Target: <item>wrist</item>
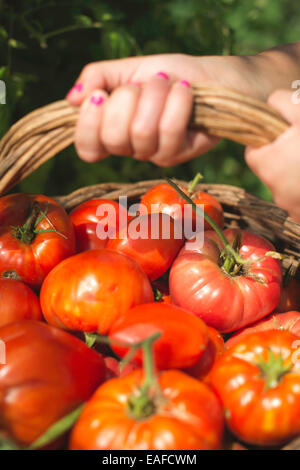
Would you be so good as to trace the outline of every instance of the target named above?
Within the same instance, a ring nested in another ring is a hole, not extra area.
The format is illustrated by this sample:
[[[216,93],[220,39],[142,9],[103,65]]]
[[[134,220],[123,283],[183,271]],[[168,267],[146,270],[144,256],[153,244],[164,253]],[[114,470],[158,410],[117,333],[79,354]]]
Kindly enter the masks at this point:
[[[222,87],[229,88],[261,100],[266,100],[269,93],[267,84],[260,75],[261,75],[261,65],[260,67],[261,58],[257,59],[257,56],[208,56],[197,58],[201,76],[204,76],[206,81],[221,85]]]
[[[255,55],[243,56],[217,56],[197,57],[199,71],[199,75],[205,78],[205,80],[232,89],[261,100],[266,101],[268,97],[275,89],[282,88],[290,88],[292,81],[297,79],[297,67],[294,62],[288,55],[277,49],[272,49]]]

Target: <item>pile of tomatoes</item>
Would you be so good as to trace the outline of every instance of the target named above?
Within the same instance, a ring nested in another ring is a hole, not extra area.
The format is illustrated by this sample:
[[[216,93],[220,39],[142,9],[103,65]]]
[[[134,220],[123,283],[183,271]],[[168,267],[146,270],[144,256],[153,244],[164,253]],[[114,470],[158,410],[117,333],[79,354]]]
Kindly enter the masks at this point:
[[[208,193],[180,188],[166,183],[151,188],[140,201],[140,211],[134,216],[114,200],[98,199],[84,202],[67,214],[59,203],[43,195],[13,194],[0,198],[0,447],[23,448],[113,449],[190,450],[282,446],[300,433],[300,286],[295,278],[283,279],[279,255],[269,241],[255,234],[237,229],[223,229],[224,217],[221,204]],[[197,209],[191,214],[190,227],[197,227],[197,217],[205,212],[202,236],[192,235],[188,237],[182,229],[191,200]],[[167,225],[170,231],[167,239],[162,231]],[[109,212],[117,217],[106,217]]]

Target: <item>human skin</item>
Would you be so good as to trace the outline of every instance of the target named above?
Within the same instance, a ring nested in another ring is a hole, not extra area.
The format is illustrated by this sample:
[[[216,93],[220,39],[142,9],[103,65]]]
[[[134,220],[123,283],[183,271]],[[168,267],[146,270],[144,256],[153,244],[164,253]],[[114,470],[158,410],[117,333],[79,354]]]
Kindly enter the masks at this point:
[[[294,103],[292,99],[293,92],[286,90],[277,90],[268,98],[268,103],[279,111],[291,125],[289,129],[273,142],[258,149],[248,147],[245,154],[246,162],[252,170],[269,188],[272,192],[275,203],[280,207],[286,210],[289,214],[296,222],[300,222],[300,193],[299,189],[300,173],[300,160],[299,156],[300,140],[300,99],[298,104]]]

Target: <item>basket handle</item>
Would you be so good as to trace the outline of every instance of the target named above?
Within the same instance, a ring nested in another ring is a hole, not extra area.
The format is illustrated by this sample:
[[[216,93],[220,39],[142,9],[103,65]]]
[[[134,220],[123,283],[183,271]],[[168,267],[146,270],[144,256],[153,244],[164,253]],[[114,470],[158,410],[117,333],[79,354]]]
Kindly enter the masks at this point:
[[[0,141],[0,194],[3,194],[34,171],[42,164],[73,143],[74,139],[74,131],[78,113],[78,108],[72,107],[67,101],[62,100],[35,110],[15,123]],[[239,93],[215,85],[195,84],[193,88],[194,96],[194,106],[190,124],[190,128],[201,129],[213,136],[226,138],[244,145],[261,146],[273,141],[290,126],[287,121],[274,109],[262,102]]]

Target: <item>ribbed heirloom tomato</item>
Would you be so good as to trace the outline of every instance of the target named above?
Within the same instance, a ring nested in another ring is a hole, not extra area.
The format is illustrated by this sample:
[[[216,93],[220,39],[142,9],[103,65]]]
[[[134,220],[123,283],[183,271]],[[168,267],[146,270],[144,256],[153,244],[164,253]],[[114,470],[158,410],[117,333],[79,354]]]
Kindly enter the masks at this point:
[[[177,222],[172,219],[169,215],[158,213],[153,214],[142,215],[133,219],[129,222],[128,227],[121,229],[117,235],[116,239],[109,240],[106,248],[126,254],[138,262],[138,263],[148,276],[151,281],[155,280],[162,276],[169,268],[184,243],[184,239],[182,234],[182,230],[178,231],[176,229]]]
[[[70,219],[74,226],[76,241],[76,246],[77,252],[79,252],[91,249],[100,249],[105,248],[110,237],[118,232],[121,223],[121,227],[126,224],[129,219],[129,216],[127,210],[116,202],[108,199],[92,199],[81,204],[72,210],[69,215]],[[100,234],[100,229],[102,229]]]
[[[300,433],[300,342],[299,337],[287,331],[277,330],[270,330],[250,334],[241,337],[239,342],[228,349],[217,361],[211,373],[210,380],[212,386],[220,398],[225,410],[226,421],[229,428],[237,437],[248,443],[262,445],[280,445],[296,436]]]
[[[63,331],[40,322],[28,320],[8,325],[0,329],[0,338],[5,343],[6,355],[5,364],[0,364],[0,430],[18,443],[24,445],[30,444],[43,434],[51,425],[87,400],[105,377],[105,367],[102,357],[78,339]]]
[[[39,300],[36,294],[25,284],[17,280],[12,279],[0,278],[0,327],[4,326],[7,324],[26,319],[37,320],[42,320],[42,314]]]
[[[154,344],[153,348],[156,367],[161,370],[173,368],[183,368],[192,366],[200,360],[205,350],[208,340],[207,326],[204,323],[189,312],[175,306],[156,302],[137,306],[131,309],[117,321],[113,325],[109,332],[109,337],[112,341],[112,347],[116,354],[122,358],[129,352],[128,348],[118,346],[116,342],[122,342],[130,345],[141,341],[152,335],[156,332],[161,332],[161,336]],[[133,358],[133,362],[141,366],[143,362],[143,355],[141,350],[139,349]]]
[[[160,391],[152,390],[151,396],[139,396],[139,389],[142,385],[144,377],[143,370],[136,370],[121,378],[112,379],[100,386],[85,407],[74,427],[71,435],[70,450],[191,450],[214,449],[220,448],[223,431],[223,422],[222,409],[219,401],[212,390],[203,383],[179,371],[171,370],[162,373],[158,380]]]
[[[247,325],[265,316],[274,310],[280,299],[282,274],[279,261],[267,255],[274,250],[273,244],[261,237],[247,232],[234,229],[228,229],[223,232],[226,236],[230,246],[234,246],[240,261],[236,261],[227,255],[223,258],[224,246],[220,239],[218,234],[212,231],[206,231],[204,235],[204,244],[201,239],[192,244],[188,242],[180,252],[171,268],[169,285],[172,301],[177,305],[192,312],[201,318],[209,325],[222,332],[230,332]]]
[[[53,200],[43,195],[20,194],[10,195],[0,198],[0,275],[8,271],[14,270],[24,282],[35,288],[39,288],[48,272],[61,261],[75,253],[75,243],[73,227],[63,207]]]
[[[146,275],[135,261],[123,254],[104,249],[102,250],[89,250],[66,259],[52,270],[43,283],[40,296],[42,311],[47,321],[55,326],[72,330],[80,330],[88,332],[98,332],[105,335],[117,318],[125,313],[132,307],[139,304],[153,301],[153,293],[151,285]]]
[[[254,323],[249,326],[235,332],[226,342],[226,348],[230,347],[240,341],[241,337],[248,334],[256,332],[270,330],[274,329],[283,330],[287,330],[296,335],[300,337],[300,312],[294,311],[282,313],[273,313],[262,319]]]

